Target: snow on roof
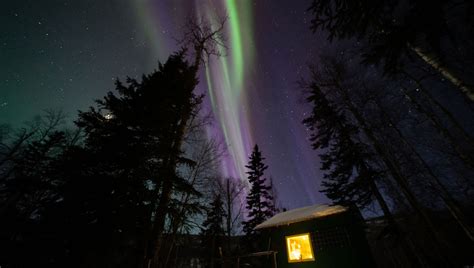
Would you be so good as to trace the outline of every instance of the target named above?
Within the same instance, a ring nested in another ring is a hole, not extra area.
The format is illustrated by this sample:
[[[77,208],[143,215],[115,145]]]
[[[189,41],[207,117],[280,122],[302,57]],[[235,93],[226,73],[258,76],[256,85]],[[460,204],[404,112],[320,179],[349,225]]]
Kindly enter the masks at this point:
[[[320,205],[315,205],[294,209],[284,212],[277,214],[271,218],[260,224],[255,227],[255,229],[262,229],[266,228],[279,226],[284,225],[288,225],[294,223],[316,218],[322,217],[334,214],[343,212],[347,210],[347,208],[339,205],[334,205],[318,204]]]

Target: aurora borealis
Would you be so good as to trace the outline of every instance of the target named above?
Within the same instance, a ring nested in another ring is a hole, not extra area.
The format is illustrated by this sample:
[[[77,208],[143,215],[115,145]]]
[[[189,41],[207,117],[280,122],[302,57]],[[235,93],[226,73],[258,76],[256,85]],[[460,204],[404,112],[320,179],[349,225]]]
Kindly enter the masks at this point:
[[[157,60],[165,60],[167,56],[178,48],[175,40],[180,36],[185,19],[191,14],[213,22],[223,15],[228,15],[225,31],[227,50],[222,52],[226,56],[211,59],[201,73],[199,89],[206,94],[204,109],[212,112],[215,122],[208,129],[209,138],[219,139],[226,145],[227,153],[221,167],[224,176],[245,178],[245,167],[251,149],[255,143],[259,144],[269,167],[267,175],[273,178],[281,203],[286,207],[291,208],[325,201],[318,188],[321,175],[319,169],[317,155],[311,149],[307,139],[308,135],[301,123],[306,109],[296,82],[305,74],[307,63],[316,58],[317,51],[324,45],[308,29],[308,20],[306,15],[307,1],[296,2],[261,0],[171,0],[159,1],[145,0],[123,1],[58,1],[39,2],[33,1],[21,1],[9,4],[1,12],[1,32],[0,123],[12,123],[27,120],[46,108],[62,108],[72,117],[78,109],[84,109],[112,88],[114,79],[140,75],[155,69]]]
[[[168,15],[172,9],[177,14],[188,14],[193,11],[196,17],[207,20],[216,25],[219,19],[227,14],[226,41],[227,48],[220,47],[221,53],[226,56],[215,58],[211,58],[204,68],[208,100],[221,131],[225,144],[229,145],[228,151],[229,155],[228,159],[222,167],[225,176],[231,176],[237,178],[245,177],[245,165],[248,153],[253,144],[250,122],[251,117],[245,105],[248,101],[250,83],[245,82],[252,78],[252,67],[254,63],[255,46],[252,28],[252,21],[253,17],[252,2],[248,1],[242,1],[238,3],[233,0],[228,1],[195,1],[193,8],[185,7],[172,2],[168,5],[163,5],[156,7],[154,2],[148,1],[139,1],[134,3],[137,11],[137,18],[145,25],[150,42],[157,48],[156,56],[160,55],[160,51],[172,51],[175,44],[170,45],[165,31],[155,31],[151,25],[165,25],[170,19]],[[183,25],[186,15],[178,15],[174,18],[180,18],[173,25]],[[210,130],[210,135],[216,134],[214,130]]]

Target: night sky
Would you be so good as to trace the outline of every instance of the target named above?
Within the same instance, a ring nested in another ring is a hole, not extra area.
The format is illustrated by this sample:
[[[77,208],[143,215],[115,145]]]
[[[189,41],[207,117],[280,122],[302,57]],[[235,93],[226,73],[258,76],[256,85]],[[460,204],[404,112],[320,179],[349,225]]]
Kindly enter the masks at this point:
[[[309,28],[309,16],[305,13],[310,1],[236,0],[107,0],[55,1],[51,0],[37,1],[18,0],[4,2],[0,13],[0,122],[17,126],[48,108],[58,108],[64,110],[72,121],[76,116],[78,110],[84,110],[113,87],[115,78],[139,77],[156,69],[158,60],[165,61],[168,55],[178,49],[174,38],[180,37],[185,18],[191,14],[213,21],[217,15],[228,14],[226,32],[228,49],[226,57],[212,59],[207,68],[202,69],[198,91],[206,93],[205,110],[212,111],[215,121],[207,131],[210,138],[217,138],[227,145],[227,156],[223,159],[222,172],[224,176],[245,177],[245,165],[255,142],[260,146],[268,166],[267,175],[274,179],[281,204],[288,209],[328,201],[319,191],[320,174],[317,154],[312,151],[307,139],[309,134],[301,123],[308,108],[297,85],[299,78],[306,75],[308,62],[314,62],[325,43],[324,39],[312,34]]]

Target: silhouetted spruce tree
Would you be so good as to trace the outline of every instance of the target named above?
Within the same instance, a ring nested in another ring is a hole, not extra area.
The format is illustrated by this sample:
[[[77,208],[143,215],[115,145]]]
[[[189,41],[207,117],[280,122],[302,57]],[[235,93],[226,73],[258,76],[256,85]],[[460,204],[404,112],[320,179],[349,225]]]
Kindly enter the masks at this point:
[[[375,180],[379,174],[369,163],[373,163],[372,156],[367,150],[367,146],[358,140],[359,131],[357,127],[350,123],[341,110],[337,111],[335,106],[330,102],[319,86],[315,83],[309,84],[309,95],[306,100],[312,105],[312,113],[302,122],[312,131],[310,140],[314,150],[321,150],[320,157],[322,165],[321,170],[325,171],[322,183],[322,191],[330,199],[339,204],[348,205],[357,204],[362,209],[372,202],[376,189],[375,184]]]
[[[181,41],[185,47],[191,47],[194,51],[194,58],[191,64],[186,63],[186,75],[192,76],[193,84],[186,84],[186,90],[179,92],[191,100],[195,100],[193,91],[197,83],[197,77],[200,65],[210,58],[211,55],[220,56],[223,48],[225,49],[223,31],[226,18],[219,19],[218,23],[214,25],[204,20],[200,20],[190,17],[187,22],[184,36]],[[160,197],[160,201],[157,206],[155,213],[151,231],[149,235],[149,244],[145,256],[144,267],[161,267],[165,265],[166,261],[160,260],[162,252],[161,248],[164,243],[162,235],[165,229],[165,225],[167,217],[166,211],[171,204],[173,191],[176,187],[170,180],[164,180],[161,190]],[[181,149],[188,126],[193,115],[194,109],[183,109],[178,111],[179,123],[174,130],[172,146],[169,149],[171,153],[168,158],[164,161],[170,168],[165,173],[165,178],[173,178],[172,174],[176,172],[177,164],[184,159],[177,154]],[[202,101],[200,96],[199,101]],[[187,107],[192,108],[193,106]]]
[[[257,234],[257,233],[254,229],[257,225],[274,215],[273,197],[271,194],[271,187],[265,176],[264,178],[264,171],[269,167],[264,164],[264,159],[257,145],[256,144],[249,159],[248,165],[246,165],[249,184],[250,182],[250,191],[246,199],[246,207],[247,211],[246,220],[242,221],[243,226],[243,230],[247,237],[251,238]]]
[[[172,210],[170,206],[170,195],[184,192],[194,195],[200,194],[177,172],[181,165],[193,165],[193,161],[185,158],[180,145],[184,137],[183,124],[188,124],[187,120],[183,121],[183,113],[189,117],[198,112],[201,96],[194,95],[193,91],[197,82],[195,69],[185,59],[185,52],[181,51],[173,55],[153,73],[142,77],[141,81],[129,78],[125,84],[117,80],[115,92],[109,92],[105,98],[97,101],[97,107],[91,107],[89,111],[80,113],[76,123],[84,132],[83,145],[68,148],[59,161],[62,168],[59,172],[66,182],[60,186],[61,201],[53,205],[46,219],[57,227],[57,231],[64,239],[70,260],[74,259],[74,265],[81,267],[102,267],[111,265],[117,267],[139,267],[143,265],[145,248],[153,251],[157,236],[164,227],[159,225],[157,217],[167,217]]]
[[[202,100],[202,96],[196,96],[193,91],[198,82],[197,77],[197,66],[191,65],[184,59],[184,53],[182,53],[177,62],[173,64],[170,70],[162,69],[162,73],[151,79],[149,81],[162,82],[163,90],[168,92],[165,94],[173,98],[177,98],[175,102],[168,103],[169,107],[171,113],[167,114],[163,113],[161,118],[166,121],[169,120],[168,128],[161,132],[163,136],[161,149],[164,154],[159,170],[160,178],[157,184],[161,186],[153,191],[153,195],[157,198],[156,207],[150,216],[154,215],[149,235],[148,241],[147,258],[146,262],[153,263],[153,267],[159,267],[160,261],[161,248],[164,243],[162,236],[170,209],[173,194],[180,191],[187,191],[191,193],[197,193],[193,187],[182,177],[178,171],[179,165],[194,165],[194,161],[185,158],[182,149],[182,145],[184,141],[190,119],[198,112],[198,108]]]
[[[224,225],[224,221],[226,214],[224,209],[224,205],[220,194],[216,194],[213,199],[209,207],[206,211],[206,218],[203,224],[201,235],[202,235],[202,244],[205,249],[206,247],[207,257],[207,264],[210,267],[215,267],[215,259],[221,257],[220,254],[223,250],[225,234]]]
[[[206,236],[213,236],[224,235],[223,221],[226,215],[225,211],[223,207],[223,202],[220,194],[216,194],[208,209],[206,211],[206,219],[203,223],[203,229],[202,234]]]

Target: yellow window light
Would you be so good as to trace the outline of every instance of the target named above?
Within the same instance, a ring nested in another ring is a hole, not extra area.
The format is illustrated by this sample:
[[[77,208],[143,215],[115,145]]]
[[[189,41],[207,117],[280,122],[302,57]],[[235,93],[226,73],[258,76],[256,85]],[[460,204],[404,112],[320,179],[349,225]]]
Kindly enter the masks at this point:
[[[309,232],[304,234],[295,235],[291,236],[287,236],[286,239],[288,259],[288,262],[292,263],[297,262],[314,261],[314,256],[313,252]]]

